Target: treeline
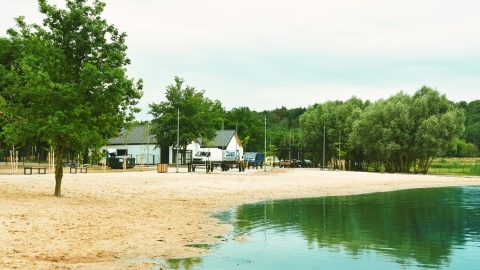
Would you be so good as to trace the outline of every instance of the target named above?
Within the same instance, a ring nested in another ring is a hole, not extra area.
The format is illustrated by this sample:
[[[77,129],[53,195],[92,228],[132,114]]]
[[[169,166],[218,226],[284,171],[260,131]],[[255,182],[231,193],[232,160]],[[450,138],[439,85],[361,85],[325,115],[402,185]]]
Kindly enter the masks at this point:
[[[478,135],[480,131],[480,101],[454,103],[434,89],[423,87],[412,96],[402,92],[388,98],[372,102],[353,97],[346,101],[330,101],[305,108],[288,109],[284,107],[275,110],[258,112],[250,110],[246,107],[236,108],[226,112],[223,124],[224,129],[236,129],[247,151],[264,151],[266,141],[267,153],[287,158],[285,149],[295,150],[295,157],[311,159],[317,164],[329,166],[341,163],[349,170],[372,170],[377,171],[426,173],[433,159],[437,157],[476,157],[479,153],[480,139]]]
[[[460,138],[464,131],[465,116],[463,110],[456,106],[437,91],[424,86],[412,96],[401,92],[385,100],[380,100],[372,103],[353,98],[345,102],[329,102],[310,109],[300,119],[302,136],[306,143],[318,143],[319,135],[323,135],[323,129],[317,127],[323,123],[327,126],[326,137],[329,142],[337,141],[339,145],[330,152],[331,158],[346,161],[346,167],[356,170],[363,170],[372,166],[376,172],[383,168],[389,172],[417,172],[426,173],[433,158],[444,155],[450,150],[454,149],[455,139]],[[335,145],[330,142],[329,146]]]

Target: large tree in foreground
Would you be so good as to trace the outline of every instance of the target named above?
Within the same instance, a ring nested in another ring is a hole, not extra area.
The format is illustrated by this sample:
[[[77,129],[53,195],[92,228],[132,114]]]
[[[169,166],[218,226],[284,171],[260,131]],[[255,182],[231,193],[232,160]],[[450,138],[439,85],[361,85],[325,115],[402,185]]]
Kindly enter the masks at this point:
[[[177,76],[174,77],[175,84],[166,87],[166,102],[154,103],[149,104],[150,109],[149,113],[153,115],[151,133],[155,135],[158,147],[175,146],[177,142],[178,125],[180,127],[179,138],[179,148],[186,149],[187,145],[191,143],[193,139],[200,137],[207,141],[212,139],[216,136],[216,131],[222,120],[221,117],[224,113],[220,101],[216,100],[211,100],[204,96],[205,90],[197,91],[194,87],[188,86],[183,86],[184,80]],[[186,151],[182,160],[185,160]]]
[[[16,50],[13,60],[9,64],[0,66],[0,84],[1,94],[5,101],[3,117],[6,123],[3,128],[5,141],[11,144],[17,144],[29,140],[45,142],[56,149],[55,183],[55,196],[61,196],[61,186],[63,174],[63,153],[67,147],[79,151],[100,146],[105,139],[115,135],[124,122],[132,120],[134,112],[138,111],[137,104],[142,95],[142,80],[136,82],[126,76],[126,66],[131,63],[126,54],[127,47],[125,43],[126,33],[120,32],[100,17],[106,4],[96,0],[89,5],[87,0],[68,0],[64,10],[48,4],[46,0],[39,0],[39,11],[46,16],[42,25],[27,25],[22,16],[16,19],[17,27],[8,30],[9,40]]]

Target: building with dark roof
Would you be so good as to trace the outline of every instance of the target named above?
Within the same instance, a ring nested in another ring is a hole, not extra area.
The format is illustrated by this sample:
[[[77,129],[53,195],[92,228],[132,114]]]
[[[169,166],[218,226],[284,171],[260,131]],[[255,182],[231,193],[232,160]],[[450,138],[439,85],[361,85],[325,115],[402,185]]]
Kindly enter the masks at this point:
[[[122,145],[127,144],[131,145],[140,144],[146,144],[151,143],[155,144],[156,141],[154,135],[150,135],[149,126],[143,125],[138,125],[132,127],[128,129],[122,129],[117,137],[109,139],[109,145]]]
[[[239,157],[243,157],[243,147],[239,138],[235,130],[217,130],[215,138],[211,141],[207,142],[200,138],[195,139],[191,144],[187,146],[187,150],[191,151],[193,156],[199,151],[203,148],[219,148],[219,149],[235,151]]]
[[[135,164],[140,164],[151,165],[160,163],[160,149],[156,147],[156,140],[154,136],[150,134],[149,125],[137,125],[126,129],[124,128],[120,131],[118,136],[109,139],[107,144],[101,150],[105,151],[105,149],[115,149],[118,156],[127,156],[135,158]]]
[[[168,161],[168,163],[175,163],[176,158],[176,149],[169,147],[168,152],[166,149],[162,152],[160,148],[156,147],[156,139],[154,135],[150,134],[149,125],[139,125],[126,129],[122,129],[117,137],[111,138],[108,141],[108,145],[103,146],[101,150],[110,149],[114,149],[117,151],[117,155],[124,155],[134,157],[136,164],[150,164],[150,165]],[[239,153],[239,156],[243,156],[243,147],[239,139],[235,130],[218,130],[215,137],[208,145],[200,138],[193,140],[191,144],[187,146],[187,160],[180,162],[184,164],[190,162],[192,156],[194,156],[201,148],[208,147],[212,148],[213,147],[226,150],[234,150]]]

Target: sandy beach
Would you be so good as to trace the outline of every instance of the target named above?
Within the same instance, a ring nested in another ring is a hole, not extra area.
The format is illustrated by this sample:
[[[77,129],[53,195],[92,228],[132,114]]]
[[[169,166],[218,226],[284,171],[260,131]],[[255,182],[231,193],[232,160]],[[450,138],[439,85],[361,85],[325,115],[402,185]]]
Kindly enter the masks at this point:
[[[218,168],[212,174],[197,170],[193,173],[187,173],[184,167],[176,174],[176,168],[169,168],[169,173],[158,173],[154,170],[104,173],[71,174],[65,170],[62,187],[62,198],[54,197],[54,174],[12,175],[4,174],[0,176],[0,269],[158,269],[162,267],[149,262],[133,260],[139,258],[171,258],[194,257],[205,255],[209,251],[186,246],[191,244],[214,243],[220,241],[218,237],[226,234],[231,228],[210,217],[214,213],[240,204],[275,199],[357,194],[415,188],[453,186],[480,185],[480,177],[462,177],[392,174],[333,171],[323,171],[316,169],[296,169],[254,170],[221,172]]]

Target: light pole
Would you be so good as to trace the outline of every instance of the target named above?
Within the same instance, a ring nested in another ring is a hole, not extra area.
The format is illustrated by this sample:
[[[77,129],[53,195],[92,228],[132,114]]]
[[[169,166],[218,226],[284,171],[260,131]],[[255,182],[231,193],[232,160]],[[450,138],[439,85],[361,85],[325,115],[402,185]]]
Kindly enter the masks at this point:
[[[180,172],[178,170],[178,158],[179,150],[178,152],[179,144],[179,127],[180,129],[179,122],[179,107],[177,110],[177,139],[176,160],[176,173]]]
[[[266,168],[265,164],[266,166],[265,160],[266,156],[265,158],[266,150],[266,137],[267,139],[266,132],[266,114],[265,116],[265,130],[264,145],[264,160],[263,162],[264,172],[266,172]]]
[[[341,131],[339,131],[339,143],[338,152],[339,150],[338,157],[338,165],[340,171],[341,155]]]
[[[322,170],[325,168],[325,126],[324,124],[323,139],[323,151]]]

